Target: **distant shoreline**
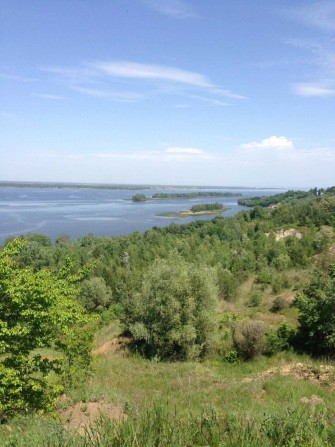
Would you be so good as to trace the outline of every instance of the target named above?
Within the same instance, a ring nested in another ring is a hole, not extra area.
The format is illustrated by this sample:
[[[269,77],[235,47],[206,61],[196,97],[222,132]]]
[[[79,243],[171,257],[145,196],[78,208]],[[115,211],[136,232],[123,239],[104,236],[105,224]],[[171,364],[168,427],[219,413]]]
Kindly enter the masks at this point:
[[[147,189],[151,190],[164,189],[198,189],[234,190],[286,190],[286,188],[270,188],[264,187],[260,188],[241,186],[208,186],[200,185],[202,186],[194,185],[154,185],[132,184],[104,184],[76,183],[40,182],[0,181],[0,188],[26,188],[49,189],[83,189],[118,190],[143,190]]]

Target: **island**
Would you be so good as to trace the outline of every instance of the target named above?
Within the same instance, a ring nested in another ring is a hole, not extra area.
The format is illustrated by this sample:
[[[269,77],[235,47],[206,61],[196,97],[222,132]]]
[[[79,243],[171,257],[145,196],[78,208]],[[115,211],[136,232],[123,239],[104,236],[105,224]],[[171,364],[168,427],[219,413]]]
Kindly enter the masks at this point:
[[[225,208],[222,203],[214,202],[216,203],[210,203],[193,205],[189,210],[185,210],[177,212],[169,212],[158,214],[158,216],[163,217],[176,217],[183,218],[202,215],[221,214],[229,208]]]
[[[205,191],[196,191],[198,192],[184,193],[156,193],[149,197],[148,197],[143,194],[137,194],[133,196],[131,200],[134,202],[140,202],[152,200],[186,199],[203,198],[211,197],[215,198],[226,197],[224,198],[235,197],[241,197],[242,195],[241,193],[233,192],[227,192]]]

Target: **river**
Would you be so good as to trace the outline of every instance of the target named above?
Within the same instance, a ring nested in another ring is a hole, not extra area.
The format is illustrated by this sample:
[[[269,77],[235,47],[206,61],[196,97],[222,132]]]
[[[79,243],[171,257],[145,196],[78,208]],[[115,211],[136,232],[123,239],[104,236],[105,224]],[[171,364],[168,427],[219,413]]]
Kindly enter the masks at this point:
[[[157,200],[138,203],[130,201],[133,195],[140,193],[150,197],[154,193],[185,193],[198,191],[186,188],[135,190],[56,188],[10,187],[1,187],[0,192],[0,244],[4,243],[7,238],[22,234],[33,233],[43,233],[49,235],[53,241],[61,234],[65,233],[72,239],[91,233],[97,236],[111,236],[128,234],[134,231],[143,231],[154,226],[161,227],[173,223],[185,223],[200,219],[212,219],[214,215],[183,218],[174,218],[158,217],[157,214],[182,210],[186,210],[196,203],[202,203],[219,202],[229,209],[221,215],[230,216],[247,207],[237,205],[237,197],[230,197]],[[209,191],[241,193],[243,197],[249,197],[276,194],[287,190],[259,189],[211,189]]]

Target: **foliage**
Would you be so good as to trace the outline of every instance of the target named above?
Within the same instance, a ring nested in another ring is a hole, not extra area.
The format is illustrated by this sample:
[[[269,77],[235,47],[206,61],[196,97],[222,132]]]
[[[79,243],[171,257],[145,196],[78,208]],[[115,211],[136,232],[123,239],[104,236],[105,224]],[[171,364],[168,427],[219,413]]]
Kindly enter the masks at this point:
[[[275,313],[280,311],[284,309],[284,308],[288,306],[288,301],[282,296],[277,296],[274,300],[270,310]]]
[[[243,321],[236,323],[233,329],[233,340],[235,347],[241,356],[246,360],[250,360],[260,355],[263,349],[264,343],[264,332],[265,334],[264,324],[262,321],[254,320],[249,320],[247,321]]]
[[[0,420],[17,412],[37,411],[48,410],[52,405],[53,399],[60,389],[56,386],[52,386],[48,380],[50,372],[60,373],[61,367],[61,358],[51,359],[47,356],[42,356],[37,350],[44,348],[49,348],[62,337],[65,345],[69,337],[75,337],[76,327],[89,321],[82,308],[76,301],[78,276],[74,276],[70,274],[67,266],[60,270],[56,277],[49,270],[40,270],[36,272],[31,268],[20,269],[18,265],[19,256],[25,245],[24,240],[13,240],[0,253],[0,404]],[[64,353],[68,357],[70,350]]]
[[[198,192],[186,193],[156,193],[152,195],[152,199],[191,199],[195,198],[214,197],[234,197],[241,196],[241,193],[226,192],[208,191],[196,191]]]
[[[296,328],[291,324],[285,321],[279,325],[278,329],[273,329],[267,332],[266,337],[266,347],[265,349],[266,353],[272,355],[278,352],[288,349],[292,346],[293,341],[296,334]]]
[[[133,196],[132,197],[132,201],[135,202],[143,202],[147,200],[148,200],[146,196],[143,194],[137,194]]]
[[[222,203],[214,202],[216,203],[211,203],[197,204],[192,206],[190,210],[193,212],[210,211],[221,210],[224,208]]]
[[[314,354],[333,354],[335,346],[335,264],[331,264],[325,272],[315,271],[310,284],[303,292],[297,294],[295,304],[299,310],[299,339],[302,346]]]
[[[261,305],[262,301],[262,296],[255,290],[251,292],[247,305],[249,306],[247,307],[257,307]]]
[[[112,294],[111,290],[107,287],[104,279],[100,277],[92,277],[92,278],[84,280],[81,285],[80,288],[79,300],[84,307],[89,311],[94,311],[101,312],[105,309],[111,304],[112,300]]]
[[[167,260],[161,259],[156,260],[144,277],[141,290],[128,304],[128,327],[136,342],[143,347],[146,354],[151,357],[155,356],[166,359],[184,359],[193,358],[204,354],[208,346],[209,339],[214,329],[218,292],[215,271],[202,265],[193,265],[186,262],[178,255],[172,254]]]
[[[291,201],[294,199],[300,199],[315,196],[314,192],[308,191],[309,192],[303,191],[296,191],[290,190],[286,192],[270,196],[265,196],[249,198],[242,198],[238,200],[238,205],[251,206],[256,206],[267,207],[275,205],[279,203],[283,203]]]

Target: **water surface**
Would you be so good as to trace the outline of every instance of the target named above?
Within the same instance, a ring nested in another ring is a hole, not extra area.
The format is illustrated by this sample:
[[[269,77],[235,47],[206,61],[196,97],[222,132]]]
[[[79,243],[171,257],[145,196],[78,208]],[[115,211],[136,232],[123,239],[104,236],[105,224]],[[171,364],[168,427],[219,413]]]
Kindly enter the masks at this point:
[[[159,213],[171,212],[189,209],[194,203],[203,203],[220,202],[230,209],[221,215],[230,216],[247,207],[237,205],[238,197],[206,198],[159,200],[136,203],[131,201],[131,197],[138,193],[144,194],[149,197],[155,193],[184,193],[193,192],[197,190],[183,188],[177,189],[119,190],[87,189],[78,189],[70,188],[66,189],[11,187],[2,187],[0,191],[0,245],[4,242],[6,238],[22,234],[33,233],[43,233],[49,235],[54,241],[60,234],[65,233],[72,238],[76,238],[91,233],[97,236],[108,236],[128,234],[134,231],[143,231],[154,226],[162,227],[172,223],[185,223],[201,219],[212,219],[214,215],[183,218],[175,218],[157,217]],[[211,191],[240,193],[245,197],[276,194],[285,190],[235,189],[208,189]]]

